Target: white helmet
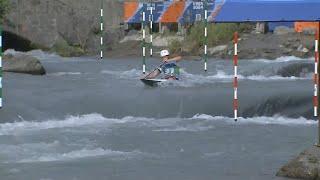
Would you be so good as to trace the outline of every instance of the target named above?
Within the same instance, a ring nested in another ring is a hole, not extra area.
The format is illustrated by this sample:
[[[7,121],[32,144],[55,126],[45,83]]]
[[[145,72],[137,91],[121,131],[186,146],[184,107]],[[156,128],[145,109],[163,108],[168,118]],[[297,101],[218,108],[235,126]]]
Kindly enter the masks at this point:
[[[160,52],[160,56],[163,57],[168,56],[170,54],[168,50],[163,50]]]

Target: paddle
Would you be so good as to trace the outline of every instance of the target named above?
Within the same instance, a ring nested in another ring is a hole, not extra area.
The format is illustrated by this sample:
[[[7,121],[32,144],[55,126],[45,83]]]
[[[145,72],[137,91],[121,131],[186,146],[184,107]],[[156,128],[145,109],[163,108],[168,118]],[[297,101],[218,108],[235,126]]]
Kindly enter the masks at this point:
[[[167,62],[164,62],[161,64],[156,68],[148,74],[143,78],[140,79],[147,79],[148,75],[149,76],[157,70],[159,70],[157,69],[166,63]]]

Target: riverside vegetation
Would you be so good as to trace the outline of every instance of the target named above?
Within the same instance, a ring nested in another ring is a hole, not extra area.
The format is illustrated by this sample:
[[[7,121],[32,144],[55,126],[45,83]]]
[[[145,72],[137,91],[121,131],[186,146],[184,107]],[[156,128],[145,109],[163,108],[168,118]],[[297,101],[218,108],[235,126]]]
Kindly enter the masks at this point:
[[[3,20],[3,19],[6,14],[9,10],[9,6],[10,8],[9,4],[9,0],[0,0],[0,17],[1,25]]]
[[[212,47],[229,43],[233,38],[233,33],[237,31],[240,33],[252,31],[254,28],[254,24],[236,23],[223,23],[221,24],[208,24],[208,37],[207,42],[209,47]],[[201,53],[198,49],[203,50],[205,42],[204,32],[205,24],[203,23],[197,23],[190,27],[187,31],[186,38],[182,41],[175,40],[171,41],[169,48],[172,52],[176,53],[180,53],[184,51],[187,51],[194,54]]]

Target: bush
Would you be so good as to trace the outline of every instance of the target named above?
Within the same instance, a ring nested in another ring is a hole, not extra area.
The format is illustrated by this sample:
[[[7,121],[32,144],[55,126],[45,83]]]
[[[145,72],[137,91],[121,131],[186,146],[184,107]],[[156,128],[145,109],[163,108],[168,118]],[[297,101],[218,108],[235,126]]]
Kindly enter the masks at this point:
[[[84,50],[77,46],[70,46],[67,41],[66,41],[63,39],[57,41],[51,50],[56,53],[63,57],[75,57],[83,55],[85,52]]]
[[[0,0],[0,20],[1,22],[6,14],[7,12],[8,14],[10,4],[9,1],[10,0]]]
[[[252,24],[242,23],[224,23],[220,24],[208,24],[208,36],[207,43],[209,47],[215,46],[228,43],[229,42],[233,39],[233,33],[237,31],[241,33],[242,32],[248,32],[252,30],[254,26]],[[193,52],[197,51],[204,46],[205,41],[204,32],[204,23],[197,23],[199,24],[194,24],[190,29],[189,33],[187,35],[185,44],[186,44],[193,47],[191,47],[187,48],[189,49]]]
[[[233,34],[234,32],[239,30],[239,26],[237,24],[233,23],[227,23],[229,24],[222,23],[224,24],[209,24],[208,27],[208,45],[210,46],[214,46],[229,42],[233,38]],[[187,38],[187,42],[197,42],[195,43],[198,47],[202,47],[203,46],[205,42],[204,31],[204,23],[198,23],[200,24],[195,24],[190,30],[190,34],[188,34]]]
[[[178,40],[172,40],[169,44],[169,49],[172,54],[181,53],[182,49],[182,43]]]
[[[209,23],[211,24],[208,24],[208,36],[207,43],[209,47],[218,46],[216,45],[226,44],[232,40],[234,32],[248,32],[252,31],[254,27],[252,24],[244,23],[231,23],[213,24]],[[196,23],[189,29],[186,37],[184,42],[178,42],[174,41],[170,43],[170,48],[173,52],[177,52],[182,49],[187,50],[187,52],[194,53],[199,53],[201,48],[202,50],[205,42],[204,32],[205,24],[203,23]]]

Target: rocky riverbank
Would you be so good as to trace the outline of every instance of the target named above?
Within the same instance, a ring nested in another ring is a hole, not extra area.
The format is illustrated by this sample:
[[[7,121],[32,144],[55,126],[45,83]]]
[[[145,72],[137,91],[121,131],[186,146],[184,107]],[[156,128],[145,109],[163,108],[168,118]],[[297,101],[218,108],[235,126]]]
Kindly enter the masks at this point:
[[[280,176],[292,178],[310,180],[320,180],[320,147],[314,146],[310,148],[309,148],[304,151],[299,155],[284,166],[278,171],[277,176]]]
[[[310,34],[301,34],[290,31],[283,33],[274,33],[260,34],[252,32],[253,33],[242,33],[239,37],[238,53],[240,59],[276,59],[283,56],[294,56],[302,58],[305,58],[314,56],[314,35]],[[122,39],[119,43],[109,48],[106,52],[106,56],[117,57],[142,56],[141,43],[141,38],[139,33],[135,34],[131,34]],[[154,39],[153,47],[156,52],[164,48],[170,48],[170,42],[175,41],[181,42],[181,46],[176,49],[180,49],[177,53],[187,56],[198,56],[200,59],[204,51],[202,47],[200,47],[195,51],[188,48],[189,45],[184,43],[184,36],[174,35],[163,37],[159,35]],[[227,59],[232,57],[234,47],[232,40],[229,43],[223,44],[213,47],[208,47],[208,53],[209,57],[219,59]],[[159,54],[155,53],[156,57]]]
[[[100,39],[101,35],[100,28],[100,15],[101,1],[73,0],[53,0],[22,1],[10,0],[10,10],[4,18],[2,26],[4,33],[8,36],[4,37],[5,43],[3,43],[5,49],[12,49],[22,51],[13,47],[7,47],[8,45],[17,46],[24,44],[25,47],[19,47],[28,50],[33,49],[39,49],[52,51],[63,56],[76,56],[92,54],[97,54],[100,50]],[[104,21],[105,31],[103,35],[105,44],[111,45],[120,39],[122,33],[121,26],[123,11],[123,7],[122,2],[111,0],[104,0],[104,8],[105,16]],[[26,40],[29,43],[21,43]]]
[[[4,43],[5,49],[16,49],[13,47],[5,47],[9,44],[25,44],[18,41],[29,41],[24,48],[39,49],[54,52],[65,57],[87,55],[96,55],[100,53],[100,19],[99,14],[101,5],[100,1],[92,1],[80,0],[76,1],[70,0],[60,0],[54,1],[46,0],[34,2],[32,1],[15,1],[11,0],[10,11],[4,18],[3,27],[4,32],[7,36]],[[314,39],[313,35],[295,33],[293,29],[283,28],[278,28],[274,33],[262,34],[258,34],[253,31],[240,34],[239,49],[239,55],[240,59],[255,59],[260,58],[271,59],[275,59],[282,56],[287,56],[308,57],[313,56]],[[104,25],[104,45],[103,49],[108,57],[122,57],[141,56],[141,32],[137,31],[131,31],[125,35],[122,17],[123,15],[123,5],[121,1],[104,0],[105,14]],[[173,45],[174,51],[185,56],[196,56],[201,57],[203,54],[203,45],[193,45],[192,41],[186,42],[186,34],[169,32],[164,35],[155,34],[153,45],[156,52],[164,48],[172,48],[172,42],[178,42],[179,45]],[[224,59],[228,59],[232,56],[233,46],[232,42],[226,42],[208,48],[209,56],[213,58]],[[210,34],[211,38],[215,34]]]

